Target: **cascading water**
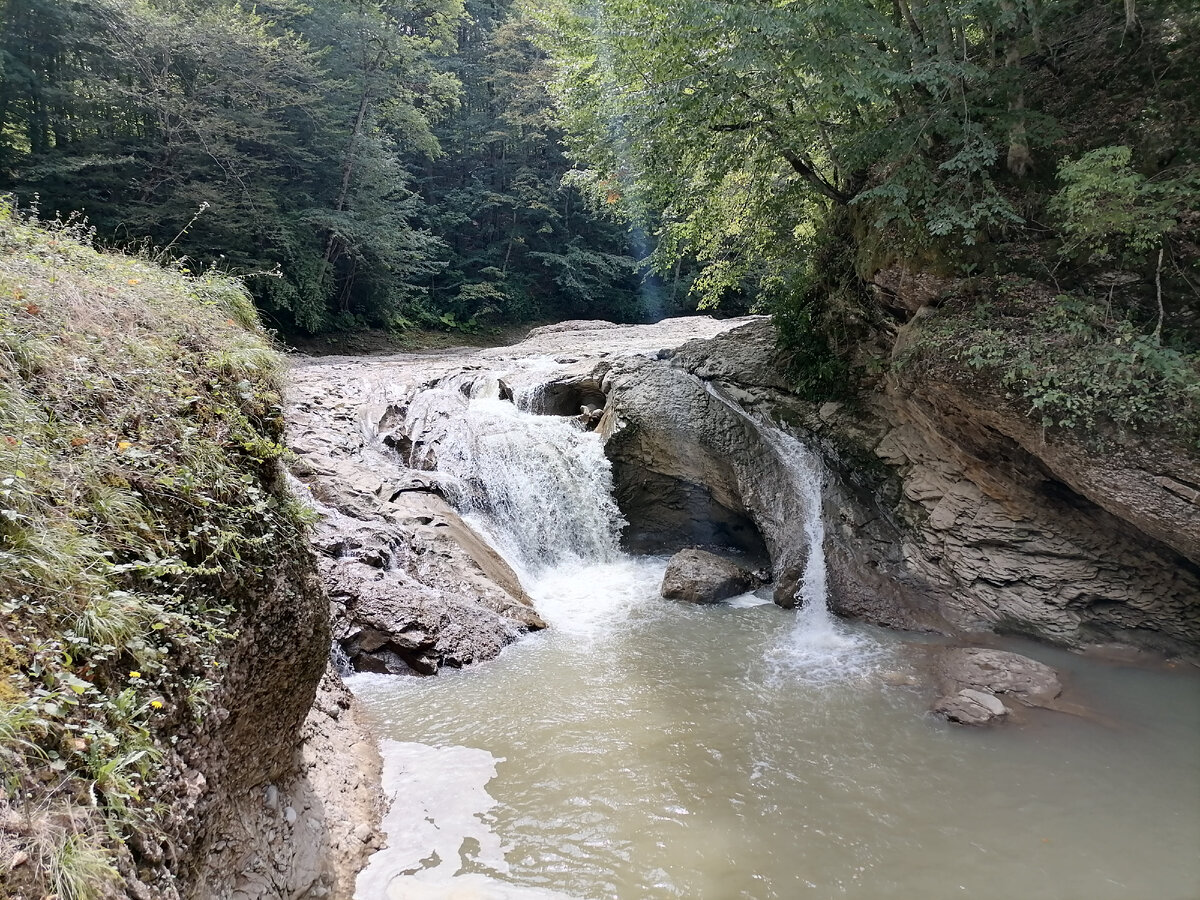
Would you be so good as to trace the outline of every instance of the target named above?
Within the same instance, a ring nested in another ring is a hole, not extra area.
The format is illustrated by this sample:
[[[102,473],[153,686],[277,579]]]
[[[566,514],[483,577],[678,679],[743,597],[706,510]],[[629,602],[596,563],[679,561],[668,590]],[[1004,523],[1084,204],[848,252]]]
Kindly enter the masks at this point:
[[[781,668],[792,670],[811,680],[826,681],[861,673],[873,667],[885,654],[884,648],[861,634],[853,633],[838,622],[829,610],[826,561],[824,547],[823,492],[826,474],[820,459],[795,437],[753,415],[721,392],[710,382],[703,382],[706,392],[758,432],[781,462],[800,504],[807,547],[807,555],[802,579],[795,595],[798,606],[795,625],[785,643],[771,655]]]
[[[447,491],[453,502],[507,560],[537,604],[539,612],[557,631],[593,641],[608,635],[640,605],[656,597],[665,561],[658,557],[635,558],[620,552],[620,534],[625,522],[613,498],[611,469],[600,438],[569,418],[534,414],[537,391],[529,388],[521,407],[489,396],[472,399],[461,417],[449,423],[438,453],[438,470],[447,477]]]
[[[619,533],[625,523],[613,498],[611,469],[598,436],[585,431],[570,419],[535,415],[497,398],[472,398],[463,416],[450,424],[438,452],[438,470],[449,477],[448,490],[454,503],[484,529],[524,579],[535,578],[548,567],[612,562],[619,554]]]

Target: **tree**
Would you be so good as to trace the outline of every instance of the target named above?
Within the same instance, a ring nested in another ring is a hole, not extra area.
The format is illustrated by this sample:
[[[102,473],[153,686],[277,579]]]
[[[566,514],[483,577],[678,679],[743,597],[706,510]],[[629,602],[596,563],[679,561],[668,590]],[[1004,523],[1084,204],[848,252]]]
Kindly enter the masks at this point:
[[[796,254],[794,244],[826,210],[847,207],[879,228],[893,225],[917,242],[951,235],[970,243],[983,231],[1020,221],[996,184],[998,161],[1006,155],[1017,175],[1030,171],[1032,148],[1045,139],[1045,118],[1024,107],[1021,60],[1038,48],[1045,12],[1035,0],[961,0],[951,3],[863,0],[815,4],[774,1],[750,4],[700,0],[663,4],[641,0],[545,0],[536,7],[548,23],[548,46],[557,63],[556,82],[573,153],[590,167],[596,198],[618,198],[636,219],[662,214],[661,269],[685,253],[696,254],[709,272],[696,283],[711,303],[761,271],[772,281]]]
[[[461,107],[435,131],[444,153],[430,162],[420,185],[430,212],[430,227],[446,241],[450,251],[446,269],[431,280],[425,321],[437,321],[448,314],[455,323],[504,319],[514,321],[550,315],[603,316],[621,319],[640,318],[636,258],[630,256],[630,237],[624,225],[587,209],[575,185],[562,181],[572,166],[562,152],[562,135],[546,85],[551,78],[546,54],[534,41],[539,27],[531,18],[511,11],[508,3],[475,2],[468,5],[469,19],[459,28],[458,49],[450,68],[464,86]]]
[[[340,0],[309,6],[285,0],[244,3],[233,0],[58,0],[6,0],[0,8],[0,180],[28,203],[36,196],[44,213],[82,211],[107,241],[128,242],[143,236],[188,255],[192,265],[217,265],[241,274],[270,273],[250,280],[260,300],[281,325],[314,332],[337,318],[382,321],[411,295],[421,294],[441,252],[440,241],[419,227],[424,205],[411,185],[410,164],[438,152],[430,123],[454,105],[457,82],[436,68],[435,59],[449,48],[462,9],[459,0],[404,5],[380,0]]]

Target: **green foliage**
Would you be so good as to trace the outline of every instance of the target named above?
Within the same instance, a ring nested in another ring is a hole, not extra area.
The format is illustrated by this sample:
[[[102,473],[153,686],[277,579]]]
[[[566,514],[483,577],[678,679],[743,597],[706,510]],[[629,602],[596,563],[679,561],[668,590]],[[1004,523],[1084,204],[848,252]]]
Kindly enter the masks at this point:
[[[563,178],[570,168],[561,145],[561,132],[546,85],[551,76],[546,55],[534,42],[540,28],[535,20],[511,9],[511,2],[485,3],[473,0],[467,4],[471,23],[459,30],[458,51],[449,64],[462,86],[461,104],[434,130],[443,153],[430,163],[421,182],[431,228],[448,246],[445,268],[431,276],[428,296],[416,299],[403,310],[405,319],[425,327],[474,328],[495,322],[578,316],[638,319],[650,312],[639,308],[635,259],[630,254],[630,238],[625,228],[587,207],[576,184]]]
[[[820,222],[828,206],[858,205],[882,228],[891,224],[931,240],[975,241],[981,232],[1021,221],[999,188],[1003,165],[1023,174],[1030,150],[1053,136],[1052,122],[1023,106],[1021,59],[1041,48],[1043,32],[1067,4],[970,0],[941,5],[880,2],[721,4],[692,0],[667,5],[647,0],[612,0],[603,4],[547,0],[536,6],[549,25],[547,41],[555,58],[557,90],[574,154],[593,171],[592,182],[636,219],[658,223],[664,235],[660,264],[692,252],[706,270],[696,284],[710,305],[765,267],[796,257],[791,235]]]
[[[457,83],[435,66],[449,48],[462,13],[461,0],[442,0],[417,6],[380,0],[302,5],[289,0],[171,0],[98,0],[86,3],[51,0],[0,1],[0,184],[52,214],[82,209],[106,242],[129,246],[145,237],[189,258],[192,269],[215,267],[247,274],[259,301],[283,327],[319,331],[341,312],[379,320],[416,294],[438,268],[443,244],[420,225],[425,205],[412,186],[411,168],[439,153],[430,126],[456,104]]]
[[[773,315],[779,343],[793,388],[798,394],[814,402],[851,399],[857,384],[856,374],[834,343],[835,336],[845,345],[852,336],[846,333],[846,326],[863,306],[852,266],[853,248],[848,241],[833,239],[833,229],[824,229],[804,246],[812,252],[803,255],[802,264],[787,271],[791,278],[766,285],[763,295],[770,300],[769,310]]]
[[[801,397],[816,402],[844,398],[849,394],[854,384],[849,367],[843,358],[834,352],[818,318],[820,313],[816,303],[809,300],[776,307],[774,317],[780,345],[787,351],[787,364],[793,388]]]
[[[635,315],[637,285],[631,261],[614,267],[607,260],[629,254],[625,228],[590,213],[563,176],[568,169],[553,116],[546,58],[531,40],[537,25],[500,4],[443,0],[419,4],[379,0],[302,4],[289,0],[98,0],[94,3],[0,0],[0,185],[52,215],[81,210],[105,243],[128,247],[145,240],[187,259],[189,268],[242,273],[267,317],[284,330],[309,332],[370,326],[474,329],[484,324],[569,313]]]
[[[1094,260],[1117,256],[1139,259],[1161,246],[1165,236],[1179,225],[1179,215],[1186,209],[1200,207],[1200,180],[1195,176],[1152,180],[1131,168],[1132,150],[1126,146],[1105,146],[1084,154],[1077,160],[1065,159],[1059,164],[1058,176],[1064,187],[1050,199],[1049,208],[1060,220],[1065,239],[1061,253],[1069,255],[1084,251]]]
[[[1173,435],[1200,447],[1200,350],[1166,346],[1133,319],[1092,300],[1070,294],[1041,299],[1035,291],[1019,291],[1000,308],[990,304],[978,305],[964,314],[946,310],[925,324],[906,366],[920,362],[952,378],[959,377],[943,369],[946,359],[962,364],[1018,401],[1043,427],[1070,429],[1095,437],[1130,432]]]
[[[54,895],[65,900],[96,900],[108,896],[114,885],[119,879],[119,874],[111,863],[109,855],[99,840],[92,836],[62,830],[56,833],[55,843],[50,849],[46,863]]]
[[[49,824],[71,818],[70,828],[32,831],[57,837],[35,854],[48,889],[63,897],[100,897],[119,845],[137,831],[153,834],[158,825],[162,731],[201,715],[244,606],[267,589],[281,561],[304,544],[302,521],[282,484],[281,365],[256,325],[246,331],[247,296],[237,282],[210,274],[196,277],[134,257],[97,253],[79,226],[38,227],[0,204],[0,473],[0,758],[7,782],[4,803],[41,797]]]

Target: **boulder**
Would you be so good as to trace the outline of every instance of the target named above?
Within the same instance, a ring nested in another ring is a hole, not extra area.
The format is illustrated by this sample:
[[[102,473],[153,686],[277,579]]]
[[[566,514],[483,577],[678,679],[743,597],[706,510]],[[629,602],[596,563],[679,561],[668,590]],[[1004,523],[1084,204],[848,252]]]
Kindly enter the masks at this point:
[[[675,554],[669,562],[661,588],[661,595],[665,598],[694,603],[714,603],[753,590],[763,582],[756,574],[729,560],[703,550],[689,549]]]
[[[755,544],[765,547],[777,586],[776,603],[794,605],[794,585],[807,562],[808,542],[804,526],[808,513],[791,457],[772,442],[776,435],[738,407],[741,395],[726,396],[690,372],[662,360],[644,357],[615,362],[608,378],[609,402],[598,430],[606,441],[606,453],[613,464],[614,492],[634,535],[657,535],[666,549],[690,533],[703,539],[703,531],[739,533],[745,538],[734,545],[753,553]],[[665,499],[667,503],[646,503],[645,489]]]
[[[1026,706],[1043,707],[1050,705],[1062,692],[1062,686],[1054,669],[1044,664],[1012,652],[981,648],[952,648],[942,653],[938,663],[939,681],[946,694],[968,689],[994,695],[1005,694]]]

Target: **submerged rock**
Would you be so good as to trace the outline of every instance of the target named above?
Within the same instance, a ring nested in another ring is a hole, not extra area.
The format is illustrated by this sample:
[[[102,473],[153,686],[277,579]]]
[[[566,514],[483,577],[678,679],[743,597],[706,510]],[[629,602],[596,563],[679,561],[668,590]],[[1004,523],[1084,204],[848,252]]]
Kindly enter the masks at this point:
[[[696,549],[688,549],[675,554],[669,562],[661,588],[661,595],[665,598],[694,603],[713,603],[751,591],[762,584],[763,580],[753,572],[727,559],[708,552]]]
[[[1012,652],[981,648],[954,648],[944,652],[939,661],[939,679],[942,684],[988,692],[992,694],[1006,694],[1024,705],[1034,707],[1046,706],[1062,693],[1062,686],[1054,669],[1044,664]]]

